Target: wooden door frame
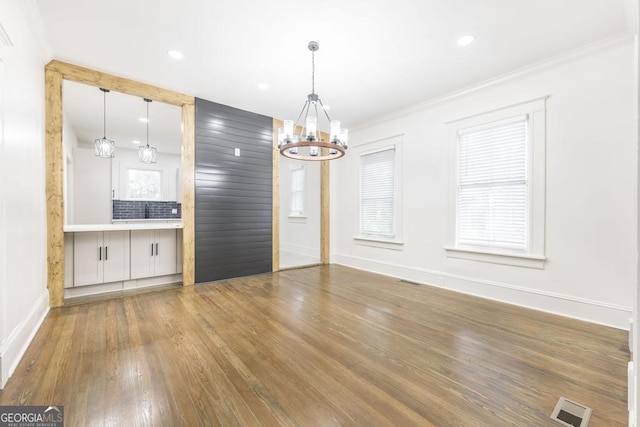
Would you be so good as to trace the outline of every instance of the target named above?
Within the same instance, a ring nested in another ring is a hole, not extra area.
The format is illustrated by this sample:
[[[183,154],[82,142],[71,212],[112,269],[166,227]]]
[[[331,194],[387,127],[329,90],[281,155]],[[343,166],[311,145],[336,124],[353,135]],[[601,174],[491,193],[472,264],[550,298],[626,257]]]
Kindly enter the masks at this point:
[[[183,286],[192,286],[195,281],[195,218],[194,214],[195,200],[195,130],[194,126],[195,114],[194,97],[64,62],[53,60],[45,66],[45,122],[46,136],[45,141],[47,216],[47,254],[49,301],[50,307],[64,306],[64,205],[63,182],[64,154],[62,133],[63,125],[63,79],[178,106],[182,109],[183,136],[182,141],[182,172],[183,274]]]
[[[284,123],[279,119],[273,119],[273,151],[272,156],[273,172],[272,183],[273,189],[272,204],[273,208],[272,217],[272,268],[274,272],[280,270],[280,158],[280,154],[277,145],[277,138],[278,128],[283,127]],[[321,264],[330,264],[330,160],[321,161],[320,176],[320,259]],[[328,139],[328,135],[323,134],[324,139]]]

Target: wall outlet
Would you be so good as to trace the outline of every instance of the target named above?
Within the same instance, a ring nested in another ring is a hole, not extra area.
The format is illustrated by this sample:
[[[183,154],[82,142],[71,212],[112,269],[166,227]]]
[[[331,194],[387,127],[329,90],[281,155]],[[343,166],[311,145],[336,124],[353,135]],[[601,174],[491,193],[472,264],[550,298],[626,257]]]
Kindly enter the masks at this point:
[[[177,208],[173,208],[172,210],[171,208],[171,213],[173,214],[177,214]]]

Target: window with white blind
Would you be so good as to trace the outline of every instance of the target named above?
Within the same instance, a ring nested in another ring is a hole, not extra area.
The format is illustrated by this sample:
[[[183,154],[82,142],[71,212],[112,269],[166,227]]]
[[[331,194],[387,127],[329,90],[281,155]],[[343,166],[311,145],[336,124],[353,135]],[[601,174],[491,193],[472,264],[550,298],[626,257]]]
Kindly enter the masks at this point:
[[[447,248],[448,256],[536,268],[544,268],[544,164],[545,142],[545,98],[457,122],[455,128],[455,154],[452,196],[452,213],[451,242]]]
[[[305,174],[304,165],[291,170],[291,208],[289,216],[296,217],[304,216],[305,208],[304,198],[305,182]]]
[[[361,185],[360,198],[360,235],[367,237],[373,236],[391,239],[396,238],[395,195],[395,147],[391,146],[379,151],[363,154],[360,158],[360,181]]]
[[[458,161],[457,236],[458,244],[510,248],[525,251],[527,246],[528,213],[527,182],[527,117],[523,116],[458,132]]]

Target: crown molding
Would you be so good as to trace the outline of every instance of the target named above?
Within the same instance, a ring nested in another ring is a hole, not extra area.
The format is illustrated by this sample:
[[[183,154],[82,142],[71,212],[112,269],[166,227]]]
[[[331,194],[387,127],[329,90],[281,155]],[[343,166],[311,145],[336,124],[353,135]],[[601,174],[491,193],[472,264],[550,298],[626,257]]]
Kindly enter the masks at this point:
[[[427,100],[363,122],[350,126],[352,131],[356,131],[363,128],[370,127],[378,123],[402,117],[417,112],[431,108],[435,106],[489,87],[504,83],[517,78],[552,67],[560,65],[597,52],[605,50],[634,41],[634,35],[630,32],[622,32],[590,44],[578,48],[525,66],[473,85]]]

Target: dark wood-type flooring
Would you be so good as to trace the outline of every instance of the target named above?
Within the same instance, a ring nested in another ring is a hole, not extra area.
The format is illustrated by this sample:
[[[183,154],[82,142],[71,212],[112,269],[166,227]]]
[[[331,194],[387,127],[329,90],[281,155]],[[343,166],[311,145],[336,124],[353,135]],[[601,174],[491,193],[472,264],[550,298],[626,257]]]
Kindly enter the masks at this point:
[[[629,358],[626,332],[425,286],[418,286],[386,277],[339,266],[323,266],[231,280],[205,285],[122,297],[51,310],[16,371],[0,395],[0,405],[64,405],[66,425],[189,426],[205,425],[394,426],[560,426],[548,417],[561,395],[594,408],[591,426],[627,426],[626,397],[626,365]]]

